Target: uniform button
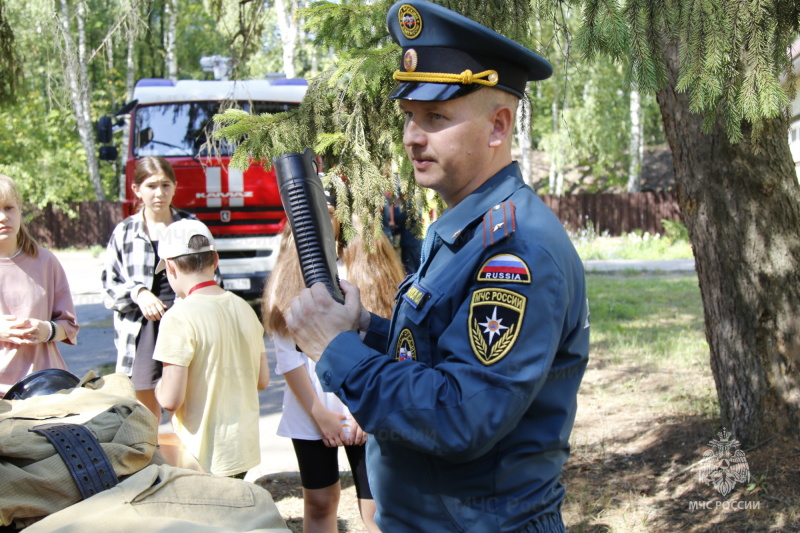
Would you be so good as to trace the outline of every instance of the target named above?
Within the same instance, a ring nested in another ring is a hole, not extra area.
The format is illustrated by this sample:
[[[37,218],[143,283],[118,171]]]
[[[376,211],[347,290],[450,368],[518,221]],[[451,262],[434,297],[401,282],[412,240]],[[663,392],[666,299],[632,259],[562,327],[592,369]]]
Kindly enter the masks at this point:
[[[500,209],[501,207],[501,205],[497,204],[499,205],[495,205],[493,209],[496,211]]]
[[[325,371],[323,374],[323,381],[325,385],[330,385],[331,379],[332,379],[329,371]]]

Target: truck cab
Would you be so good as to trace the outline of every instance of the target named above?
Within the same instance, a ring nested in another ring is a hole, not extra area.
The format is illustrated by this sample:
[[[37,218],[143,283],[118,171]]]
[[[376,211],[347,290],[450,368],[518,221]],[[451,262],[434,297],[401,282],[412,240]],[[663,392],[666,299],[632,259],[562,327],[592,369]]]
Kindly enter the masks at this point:
[[[298,107],[308,87],[305,80],[282,80],[212,81],[184,80],[176,81],[149,78],[140,80],[135,87],[132,101],[117,115],[128,114],[128,149],[123,153],[125,189],[122,212],[128,217],[137,208],[132,188],[136,160],[146,156],[162,156],[174,167],[177,183],[173,206],[194,214],[207,225],[214,236],[220,259],[219,266],[225,288],[247,299],[259,298],[266,278],[273,269],[279,248],[280,237],[286,218],[273,169],[254,162],[244,171],[228,167],[234,148],[228,142],[211,139],[214,115],[234,107],[255,114],[283,112]],[[101,147],[101,159],[115,159],[117,150]],[[111,137],[100,132],[101,142]]]

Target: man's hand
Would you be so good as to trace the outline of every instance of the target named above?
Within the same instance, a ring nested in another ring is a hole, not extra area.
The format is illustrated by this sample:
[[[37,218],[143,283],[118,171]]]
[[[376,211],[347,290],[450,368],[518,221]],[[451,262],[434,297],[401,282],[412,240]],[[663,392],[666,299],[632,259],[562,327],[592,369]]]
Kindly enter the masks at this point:
[[[336,336],[345,331],[358,331],[360,324],[366,319],[363,315],[358,287],[343,281],[341,285],[345,295],[345,302],[342,306],[332,298],[324,284],[320,282],[315,284],[309,289],[304,289],[291,303],[285,315],[288,330],[299,349],[313,360],[318,361],[326,347]]]
[[[352,441],[349,445],[363,445],[366,443],[368,435],[352,417],[351,419],[351,435]]]

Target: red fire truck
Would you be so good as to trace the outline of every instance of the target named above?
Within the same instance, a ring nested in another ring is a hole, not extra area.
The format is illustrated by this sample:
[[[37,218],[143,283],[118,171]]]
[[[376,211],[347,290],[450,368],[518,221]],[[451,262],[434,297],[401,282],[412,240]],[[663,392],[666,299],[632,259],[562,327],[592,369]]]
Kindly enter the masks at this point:
[[[228,143],[210,139],[214,115],[234,106],[254,114],[283,112],[298,107],[307,89],[307,83],[301,79],[288,80],[208,81],[151,79],[140,79],[135,88],[132,101],[115,114],[127,120],[129,134],[127,152],[123,154],[125,188],[124,215],[133,213],[135,199],[131,188],[136,160],[145,156],[163,156],[173,165],[178,184],[173,204],[177,207],[193,213],[211,229],[220,255],[220,266],[225,288],[248,299],[259,298],[266,277],[273,267],[278,253],[280,234],[286,221],[273,169],[254,164],[244,171],[228,167],[233,149]],[[111,117],[103,117],[98,124],[99,139],[102,144],[111,142]],[[100,159],[115,160],[118,152],[114,146],[101,146]]]

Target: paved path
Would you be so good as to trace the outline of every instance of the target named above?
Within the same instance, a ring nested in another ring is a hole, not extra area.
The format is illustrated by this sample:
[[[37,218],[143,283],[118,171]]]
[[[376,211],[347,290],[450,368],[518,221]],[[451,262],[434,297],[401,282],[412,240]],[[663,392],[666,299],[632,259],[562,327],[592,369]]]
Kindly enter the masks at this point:
[[[584,262],[585,268],[587,272],[617,272],[630,270],[635,271],[670,272],[695,272],[695,265],[693,259],[682,259],[678,260],[649,261],[629,260],[590,260]]]
[[[56,253],[68,277],[81,328],[76,346],[59,345],[69,369],[80,377],[92,369],[101,369],[107,374],[117,360],[114,346],[113,314],[102,305],[100,276],[103,266],[103,257],[94,258],[88,251]],[[268,389],[259,393],[261,415],[260,426],[262,461],[260,466],[250,471],[246,479],[251,480],[270,473],[283,472],[298,472],[297,463],[290,440],[276,435],[285,383],[282,377],[274,373],[275,355],[271,341],[265,338],[265,346],[271,371],[271,382]],[[647,262],[623,260],[607,261],[586,261],[586,269],[590,272],[623,272],[627,270],[640,270],[674,272],[681,271],[694,271],[694,260],[659,261]],[[343,451],[340,455],[340,465],[343,470],[349,470]],[[163,432],[171,431],[171,424],[166,420],[159,429]]]

